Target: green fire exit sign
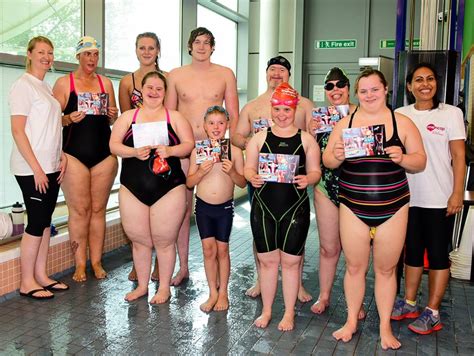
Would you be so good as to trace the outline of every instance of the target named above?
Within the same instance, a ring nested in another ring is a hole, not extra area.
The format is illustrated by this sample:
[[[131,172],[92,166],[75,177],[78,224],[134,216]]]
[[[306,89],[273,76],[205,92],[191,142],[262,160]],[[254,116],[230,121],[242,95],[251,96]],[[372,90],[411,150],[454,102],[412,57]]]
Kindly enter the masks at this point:
[[[314,48],[317,49],[341,49],[356,48],[357,46],[357,40],[353,39],[345,39],[341,40],[316,40],[314,44]]]
[[[395,48],[395,40],[393,39],[387,39],[383,40],[380,40],[380,48],[382,49],[386,49]],[[419,48],[420,46],[420,39],[414,39],[413,42],[413,47],[415,48]],[[410,40],[405,40],[405,47],[409,47],[410,42],[408,41]]]

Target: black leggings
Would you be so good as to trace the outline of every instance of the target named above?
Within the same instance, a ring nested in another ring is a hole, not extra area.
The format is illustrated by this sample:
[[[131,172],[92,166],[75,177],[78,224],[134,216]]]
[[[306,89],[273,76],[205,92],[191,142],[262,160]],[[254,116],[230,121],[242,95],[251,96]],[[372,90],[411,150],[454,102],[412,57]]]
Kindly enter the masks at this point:
[[[424,251],[427,250],[429,265],[430,270],[443,270],[449,268],[449,250],[454,224],[454,215],[446,216],[447,208],[437,209],[414,207],[410,207],[409,213],[406,242],[405,257],[405,264],[412,267],[422,267],[424,263]]]
[[[28,223],[25,232],[33,236],[42,237],[44,229],[50,227],[52,215],[54,211],[56,204],[59,191],[59,185],[57,181],[60,173],[56,171],[56,173],[47,174],[49,187],[44,195],[35,189],[34,175],[26,176],[15,176],[16,179],[21,189],[28,217]]]

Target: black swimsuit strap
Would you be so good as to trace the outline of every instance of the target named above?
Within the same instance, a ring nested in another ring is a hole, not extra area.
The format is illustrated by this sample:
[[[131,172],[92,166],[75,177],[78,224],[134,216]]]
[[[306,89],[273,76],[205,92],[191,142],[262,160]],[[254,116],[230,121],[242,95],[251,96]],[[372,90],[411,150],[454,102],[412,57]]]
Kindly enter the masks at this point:
[[[351,128],[352,127],[352,123],[354,116],[357,111],[357,108],[351,115],[349,123],[348,128]]]
[[[133,89],[136,89],[135,82],[134,73],[133,72],[131,73],[132,79]]]
[[[392,119],[393,131],[391,140],[393,140],[395,138],[399,138],[398,133],[398,131],[396,119],[393,110],[391,110]]]

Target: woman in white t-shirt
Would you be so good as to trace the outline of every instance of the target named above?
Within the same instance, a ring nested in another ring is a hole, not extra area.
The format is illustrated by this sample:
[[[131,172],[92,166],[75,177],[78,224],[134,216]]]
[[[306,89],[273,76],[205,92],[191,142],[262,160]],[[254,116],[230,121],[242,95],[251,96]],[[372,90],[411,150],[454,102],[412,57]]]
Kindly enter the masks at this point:
[[[12,86],[9,97],[9,101],[11,112],[11,129],[14,140],[11,157],[11,171],[14,175],[21,189],[28,216],[28,223],[21,241],[21,274],[20,295],[35,299],[48,299],[54,296],[53,292],[68,290],[68,285],[49,278],[46,271],[50,234],[51,217],[55,207],[59,189],[66,167],[67,160],[61,149],[61,108],[59,102],[53,97],[51,87],[44,80],[45,75],[52,66],[54,58],[53,45],[49,39],[39,35],[29,41],[27,51],[26,72]]]
[[[406,243],[405,266],[405,297],[395,302],[391,318],[397,320],[418,318],[407,327],[417,334],[429,334],[442,328],[439,315],[439,309],[449,278],[449,266],[448,251],[454,224],[454,215],[461,210],[463,202],[463,185],[465,174],[465,128],[461,110],[453,106],[439,102],[437,95],[438,83],[436,70],[428,63],[419,63],[407,76],[407,90],[414,100],[414,104],[400,108],[397,111],[411,118],[420,131],[427,156],[426,170],[415,174],[407,174],[411,194]],[[429,265],[429,294],[427,307],[422,311],[416,306],[417,294],[423,271],[424,253],[427,249]]]

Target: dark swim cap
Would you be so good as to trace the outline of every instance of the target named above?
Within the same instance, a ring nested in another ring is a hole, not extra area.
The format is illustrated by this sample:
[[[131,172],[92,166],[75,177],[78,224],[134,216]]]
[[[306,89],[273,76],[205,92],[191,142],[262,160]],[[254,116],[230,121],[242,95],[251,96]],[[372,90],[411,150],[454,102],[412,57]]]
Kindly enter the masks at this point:
[[[267,66],[266,71],[272,65],[280,65],[284,67],[288,70],[290,76],[291,74],[291,65],[290,63],[285,57],[281,56],[277,56],[272,58],[267,62]]]
[[[349,79],[343,70],[338,67],[333,67],[333,68],[329,70],[325,77],[324,82],[325,83],[327,83],[329,81],[338,81],[340,80],[345,81],[348,83],[349,83]]]

